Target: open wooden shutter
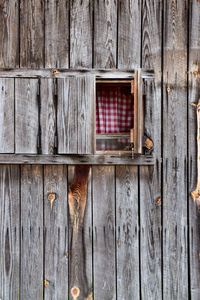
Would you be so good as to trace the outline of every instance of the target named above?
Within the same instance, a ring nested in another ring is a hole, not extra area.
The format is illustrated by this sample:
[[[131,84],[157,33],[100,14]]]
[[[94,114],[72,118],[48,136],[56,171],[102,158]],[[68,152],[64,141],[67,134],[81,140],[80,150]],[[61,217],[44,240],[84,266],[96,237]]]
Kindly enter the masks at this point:
[[[135,71],[134,86],[134,152],[137,153],[142,154],[143,152],[143,147],[144,125],[144,113],[143,94],[143,82],[141,74],[141,70],[140,69]]]
[[[85,75],[83,76],[72,76],[62,79],[58,79],[58,114],[57,118],[58,134],[58,154],[90,154],[94,153],[95,139],[95,76],[91,75]]]

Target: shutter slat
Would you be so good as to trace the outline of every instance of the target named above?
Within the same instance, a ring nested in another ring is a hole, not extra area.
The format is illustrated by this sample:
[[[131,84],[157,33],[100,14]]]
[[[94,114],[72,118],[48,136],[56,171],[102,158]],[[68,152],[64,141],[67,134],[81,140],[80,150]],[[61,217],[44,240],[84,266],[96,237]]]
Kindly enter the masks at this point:
[[[94,112],[95,102],[95,77],[92,75],[85,76],[71,77],[67,78],[58,80],[58,140],[58,154],[90,154],[94,153],[95,125],[95,116]]]

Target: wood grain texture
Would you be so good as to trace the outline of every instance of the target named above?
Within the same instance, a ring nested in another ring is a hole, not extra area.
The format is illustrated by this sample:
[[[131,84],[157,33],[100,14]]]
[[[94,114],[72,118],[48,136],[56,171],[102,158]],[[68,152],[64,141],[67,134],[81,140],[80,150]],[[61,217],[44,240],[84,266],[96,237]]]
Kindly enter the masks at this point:
[[[107,1],[94,0],[94,68],[116,68],[116,63],[117,31],[117,0]]]
[[[93,247],[94,251],[94,299],[116,299],[116,281],[115,248],[116,244],[115,235],[115,168],[111,166],[100,166],[96,167],[93,167],[93,239],[94,243]]]
[[[3,0],[1,1],[0,10],[0,25],[1,29],[0,44],[0,67],[3,68],[13,68],[18,67],[19,63],[19,34],[18,36],[19,28],[19,14],[18,1],[16,0]]]
[[[129,69],[133,68],[140,67],[141,43],[141,13],[140,15],[141,7],[141,1],[127,0],[119,0],[119,8],[118,31],[118,68],[124,68],[124,67]]]
[[[18,296],[20,284],[19,276],[20,264],[20,210],[19,187],[19,166],[1,166],[0,169],[0,229],[1,232],[0,237],[0,296],[1,299],[18,299]]]
[[[197,128],[196,107],[192,106],[193,103],[198,103],[200,96],[200,74],[197,72],[200,72],[200,32],[199,28],[200,24],[200,2],[196,1],[192,1],[190,4],[190,9],[189,38],[189,106],[188,104],[189,122],[188,134],[189,144],[188,142],[189,147],[188,151],[189,157],[189,192],[195,190],[197,182],[197,144],[196,140],[197,132]],[[198,300],[200,297],[200,288],[199,284],[200,278],[200,262],[199,258],[200,242],[200,214],[199,210],[193,200],[191,196],[189,198],[189,229],[190,261],[190,294],[192,300]]]
[[[117,297],[122,300],[129,299],[140,299],[139,266],[139,237],[138,214],[138,167],[121,166],[117,166],[116,169],[116,223],[117,257]]]
[[[102,165],[106,164],[107,165],[154,165],[155,163],[153,156],[149,155],[144,155],[136,156],[132,157],[131,155],[124,156],[114,155],[61,155],[40,155],[18,154],[14,155],[10,154],[0,154],[0,164],[65,164],[74,165],[79,164]]]
[[[126,78],[133,79],[135,70],[133,69],[107,69],[103,68],[91,69],[92,68],[82,69],[46,69],[42,68],[38,69],[22,68],[20,69],[0,69],[0,78],[14,78],[18,77],[23,78],[39,78],[37,77],[44,78],[65,78],[70,76],[91,75],[95,75],[97,79],[128,79]],[[155,76],[154,71],[151,69],[147,69],[143,68],[142,71],[142,78],[147,78],[145,79],[154,78]]]
[[[55,145],[56,125],[56,113],[55,92],[55,83],[53,79],[41,79],[41,83],[40,87],[41,93],[41,97],[40,101],[41,105],[40,117],[41,131],[41,142],[42,154],[54,154]]]
[[[22,0],[20,2],[20,66],[22,67],[37,68],[44,67],[44,1],[40,0],[34,0],[30,1]]]
[[[94,95],[94,87],[95,82],[93,76],[83,76],[81,77],[72,77],[58,81],[58,153],[60,154],[64,153],[85,154],[89,154],[94,153],[94,143],[95,135],[94,128],[95,130],[94,121],[95,118],[94,113],[95,102]]]
[[[32,153],[37,154],[37,147],[38,125],[39,127],[38,118],[38,101],[37,97],[38,89],[38,80],[32,79],[16,79],[15,82],[15,122],[16,126],[15,131],[15,149],[16,153]]]
[[[69,13],[69,1],[63,0],[58,1],[52,0],[45,0],[45,68],[68,68],[69,64],[69,17],[68,19]]]
[[[67,299],[68,291],[68,215],[67,192],[67,166],[62,165],[54,166],[56,165],[44,166],[44,215],[45,237],[44,251],[45,259],[45,264],[44,275],[49,284],[45,289],[45,294],[44,299],[56,299],[58,300]],[[55,200],[53,200],[51,204],[50,198],[50,194],[55,194]]]
[[[155,79],[146,80],[144,107],[144,134],[152,140],[154,145],[153,154],[155,158],[155,162],[154,167],[140,167],[140,218],[141,234],[140,238],[141,254],[141,294],[143,299],[162,299],[162,271],[161,266],[162,254],[161,250],[162,240],[161,227],[162,229],[161,212],[161,159],[160,161],[161,153],[161,55],[162,33],[162,1],[158,0],[153,1],[145,0],[143,3],[142,26],[142,68],[150,67],[154,69],[155,75]]]
[[[0,153],[14,153],[14,79],[0,79],[0,142],[1,140],[0,147]]]
[[[43,179],[43,166],[35,166],[27,165],[21,167],[21,269],[20,273],[21,277],[20,295],[20,299],[28,299],[33,300],[38,299],[42,299],[43,289]]]
[[[87,68],[92,67],[92,0],[86,0],[84,1],[80,0],[70,0],[70,68]]]
[[[163,274],[164,278],[163,283],[163,295],[165,299],[188,299],[188,250],[187,227],[187,146],[186,138],[187,132],[187,23],[188,1],[172,1],[170,6],[165,0],[164,13],[164,84],[163,89],[164,97],[163,128],[165,133],[163,137],[163,212]]]
[[[69,192],[68,197],[70,212],[70,218],[71,220],[69,228],[69,261],[70,265],[69,272],[70,276],[69,299],[73,299],[72,294],[73,294],[72,290],[75,286],[80,290],[79,299],[85,299],[91,294],[92,288],[92,217],[91,182],[91,172],[89,166],[77,166],[79,167],[70,166],[68,168]],[[85,188],[87,188],[86,193],[86,200],[84,195]],[[73,199],[69,197],[71,197],[70,192],[72,193]],[[74,201],[76,196],[76,203]]]

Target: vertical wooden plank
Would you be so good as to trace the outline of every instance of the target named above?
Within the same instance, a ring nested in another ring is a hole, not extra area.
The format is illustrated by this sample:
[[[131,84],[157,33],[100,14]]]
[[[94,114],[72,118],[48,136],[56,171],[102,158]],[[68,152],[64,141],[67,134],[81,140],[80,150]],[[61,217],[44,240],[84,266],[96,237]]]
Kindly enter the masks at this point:
[[[177,0],[170,3],[167,1],[164,2],[164,89],[164,97],[163,128],[164,132],[163,141],[163,166],[164,170],[163,179],[163,270],[164,274],[163,287],[163,294],[165,299],[188,299],[188,251],[187,246],[188,242],[187,237],[187,143],[186,139],[187,129],[187,28],[188,6],[188,1],[183,1]]]
[[[117,0],[107,1],[103,1],[95,0],[94,3],[94,67],[99,68],[116,68],[116,58],[117,36]]]
[[[196,1],[190,1],[190,9],[189,38],[189,104],[188,108],[189,116],[189,127],[188,131],[189,147],[188,151],[189,155],[189,192],[195,190],[197,182],[197,144],[196,139],[197,133],[197,129],[196,108],[191,104],[199,102],[200,92],[200,42],[200,32],[199,28],[200,24],[200,2]],[[189,200],[189,228],[190,232],[189,235],[190,239],[189,242],[190,250],[189,248],[190,258],[190,295],[192,300],[196,300],[200,299],[200,288],[199,284],[200,280],[200,261],[199,257],[200,249],[200,213],[198,208],[196,204],[190,195]]]
[[[58,139],[58,154],[67,153],[78,153],[78,140],[77,142],[78,134],[78,126],[77,113],[78,109],[77,88],[77,79],[73,77],[69,77],[71,78],[59,79],[58,82]]]
[[[155,80],[147,80],[146,84],[144,118],[144,134],[151,138],[155,146],[153,153],[156,162],[154,167],[140,167],[140,218],[141,234],[140,238],[141,260],[141,295],[142,299],[162,299],[162,271],[161,267],[162,255],[161,251],[162,245],[162,241],[161,232],[162,228],[161,213],[161,154],[161,55],[162,33],[162,0],[143,0],[142,15],[142,68],[153,68],[155,73]]]
[[[0,237],[0,296],[1,299],[18,299],[19,290],[20,286],[19,279],[20,257],[20,210],[19,187],[19,166],[1,166],[0,169],[0,228],[1,232]]]
[[[19,41],[18,43],[19,37],[18,33],[19,31],[19,13],[18,0],[3,0],[2,2],[1,0],[0,13],[0,26],[1,30],[0,43],[0,68],[13,68],[18,67],[19,63]]]
[[[63,0],[58,1],[52,0],[45,0],[45,68],[68,68],[69,64],[69,54],[68,56],[69,46],[69,1]]]
[[[30,1],[22,0],[20,2],[20,66],[23,67],[39,68],[44,67],[44,1],[40,0],[34,0]]]
[[[86,0],[84,1],[80,0],[70,0],[70,68],[87,68],[92,67],[92,10],[93,12],[92,5],[92,0]]]
[[[118,299],[133,299],[135,300],[140,299],[139,266],[139,237],[138,214],[138,168],[134,166],[116,166],[116,215],[117,247],[117,295]]]
[[[52,165],[44,167],[44,215],[45,237],[44,253],[45,257],[45,268],[44,273],[45,279],[49,283],[45,290],[45,295],[44,299],[56,299],[58,300],[67,299],[68,291],[68,215],[67,192],[67,166],[63,165]]]
[[[20,299],[42,299],[43,291],[43,171],[43,167],[35,165],[24,165],[21,169],[21,278]]]
[[[94,153],[95,139],[96,132],[95,131],[96,127],[95,120],[96,111],[95,113],[96,105],[95,92],[96,84],[94,76],[83,77],[78,79],[78,154],[89,154]]]
[[[115,168],[112,166],[98,166],[93,168],[93,220],[94,260],[94,299],[116,299],[116,281],[115,248]]]
[[[95,106],[95,81],[94,76],[81,76],[79,77],[71,77],[63,79],[58,79],[58,153],[90,154],[94,152],[95,126],[95,116],[94,112]]]
[[[78,287],[80,290],[80,296],[79,294],[80,299],[85,299],[91,295],[92,295],[92,286],[93,282],[92,269],[92,208],[91,185],[91,169],[90,171],[88,180],[87,197],[84,218],[83,227],[81,228],[82,232],[82,244],[78,245],[77,246],[81,262],[78,267],[78,274],[84,274],[83,278],[84,278]],[[68,166],[68,175],[69,187],[72,183],[74,178],[75,173],[74,166]],[[72,241],[73,229],[70,223],[69,232],[69,249],[72,249]],[[69,295],[69,299],[72,299],[71,288],[73,288],[74,284],[71,272],[69,273],[70,279],[69,277],[70,284]],[[72,253],[69,253],[70,264],[72,263],[71,259]],[[72,267],[75,269],[75,266]]]
[[[14,153],[14,79],[6,79],[1,78],[0,81],[0,142],[1,140],[0,147],[0,153]]]
[[[127,0],[119,0],[119,9],[118,32],[118,68],[123,68],[132,69],[140,66],[141,44],[141,1]]]
[[[30,153],[37,154],[37,141],[39,121],[38,118],[38,100],[37,96],[38,90],[38,80],[34,79],[15,79],[15,122],[16,126],[15,133],[15,141],[16,153]]]
[[[56,131],[56,105],[54,97],[55,89],[55,83],[53,79],[48,79],[42,78],[40,87],[41,93],[41,109],[40,113],[41,135],[41,140],[42,154],[54,154],[55,139]]]

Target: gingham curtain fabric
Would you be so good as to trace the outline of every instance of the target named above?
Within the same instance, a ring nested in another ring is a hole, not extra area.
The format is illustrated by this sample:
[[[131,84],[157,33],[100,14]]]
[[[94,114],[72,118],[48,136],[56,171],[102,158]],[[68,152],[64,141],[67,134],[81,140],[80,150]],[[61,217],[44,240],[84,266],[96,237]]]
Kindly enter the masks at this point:
[[[97,87],[96,115],[96,133],[110,133],[129,132],[132,127],[133,129],[133,120],[134,116],[133,107],[133,99],[130,93],[126,87],[118,87],[107,86],[103,87]]]

